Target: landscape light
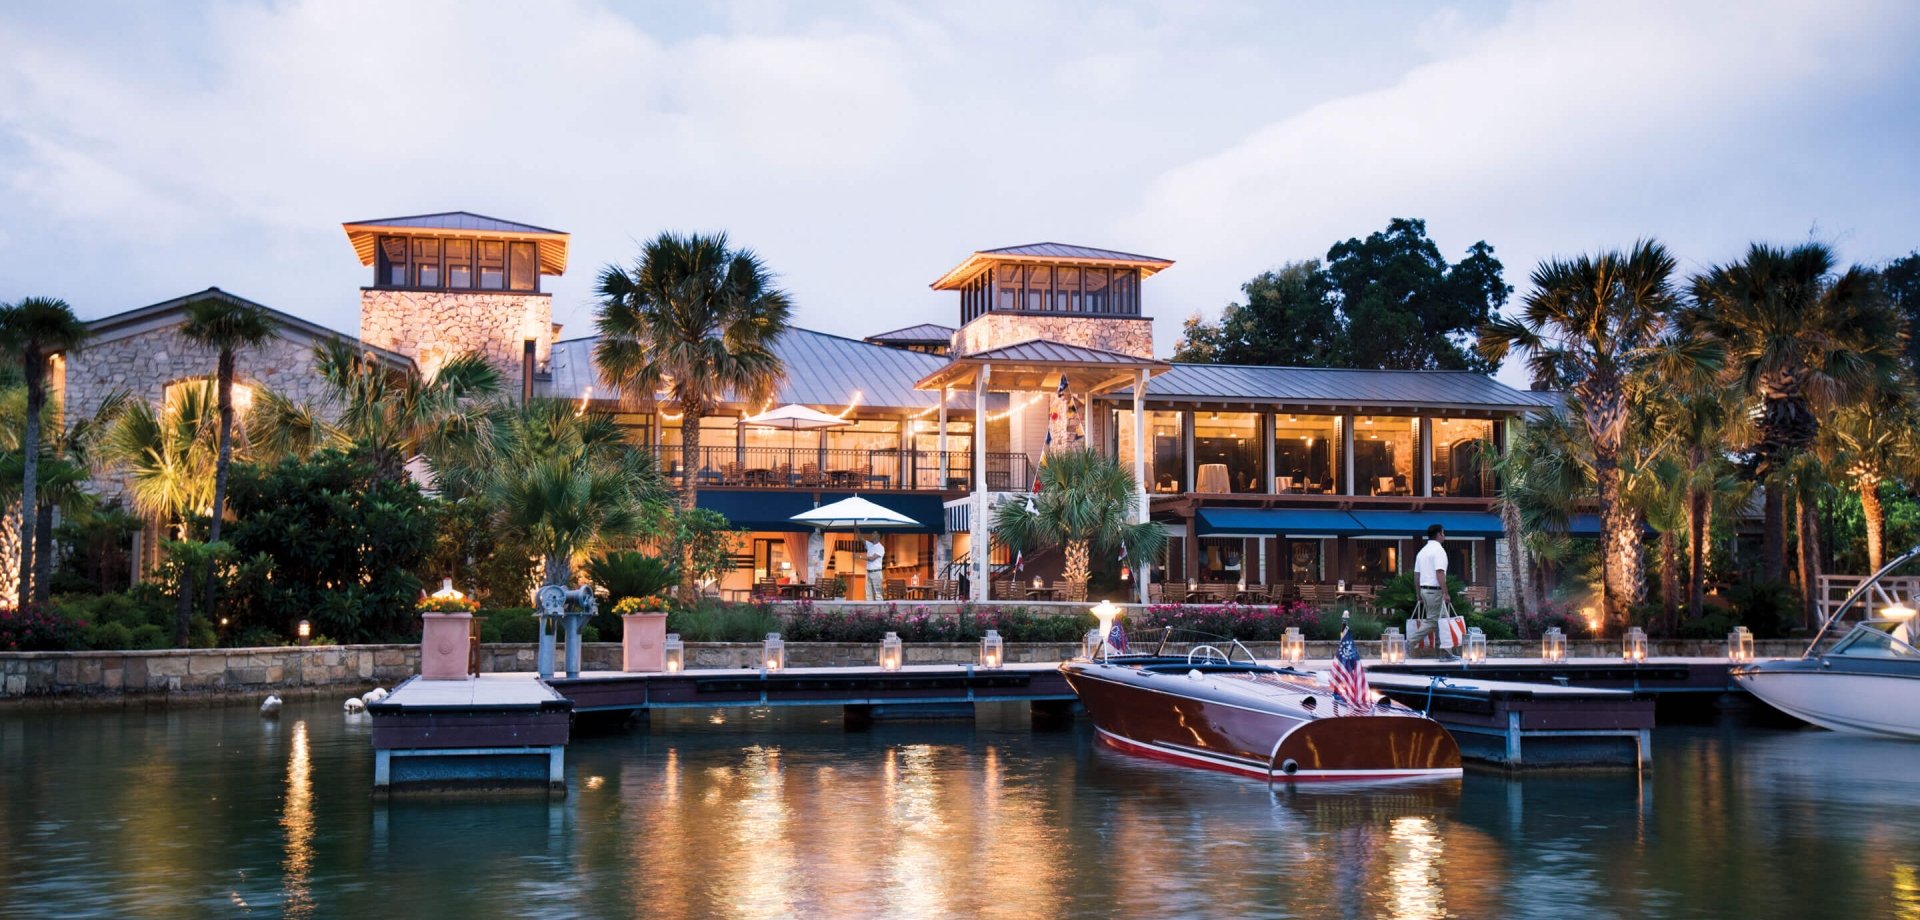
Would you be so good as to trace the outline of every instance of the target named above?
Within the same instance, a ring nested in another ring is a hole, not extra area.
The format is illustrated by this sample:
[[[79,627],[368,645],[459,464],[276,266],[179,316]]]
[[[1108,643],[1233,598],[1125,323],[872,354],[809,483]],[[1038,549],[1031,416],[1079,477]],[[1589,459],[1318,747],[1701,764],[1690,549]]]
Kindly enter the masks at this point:
[[[310,638],[311,632],[311,626],[308,620],[303,619],[298,622],[297,629],[297,636],[303,643]]]
[[[1914,608],[1908,606],[1902,602],[1896,602],[1880,609],[1881,615],[1885,618],[1902,621],[1908,620],[1914,617],[1916,612]]]

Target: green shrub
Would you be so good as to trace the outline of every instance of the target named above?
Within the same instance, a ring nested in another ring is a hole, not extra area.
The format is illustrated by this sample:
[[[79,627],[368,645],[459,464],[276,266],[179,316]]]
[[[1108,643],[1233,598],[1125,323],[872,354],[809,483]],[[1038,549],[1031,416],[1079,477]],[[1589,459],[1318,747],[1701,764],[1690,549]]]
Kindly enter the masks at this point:
[[[768,632],[784,632],[782,618],[766,605],[733,604],[708,600],[703,600],[691,607],[669,610],[667,631],[680,634],[685,642],[743,642],[761,640]]]
[[[171,643],[171,637],[167,628],[154,624],[146,624],[134,628],[131,632],[131,637],[128,647],[134,649],[143,649],[150,650],[168,648]]]
[[[533,615],[533,609],[529,608],[507,608],[482,612],[478,615],[486,618],[482,632],[483,641],[510,643],[530,643],[538,641],[538,621]],[[489,631],[493,634],[493,638],[488,638]]]
[[[113,622],[93,624],[82,631],[83,642],[87,648],[99,650],[133,650],[133,629],[123,623]]]
[[[1386,624],[1383,620],[1372,614],[1357,611],[1351,613],[1348,625],[1355,640],[1360,641],[1378,640],[1383,633]],[[1308,637],[1329,641],[1338,639],[1341,631],[1343,611],[1338,608],[1319,611],[1317,629],[1303,631],[1308,633]]]
[[[1375,595],[1374,604],[1391,618],[1406,619],[1412,617],[1417,598],[1413,573],[1403,573],[1383,583]],[[1458,614],[1463,615],[1472,607],[1463,594],[1464,583],[1456,577],[1449,576],[1447,580],[1448,595],[1453,610]]]
[[[1464,614],[1469,628],[1479,627],[1489,640],[1510,640],[1516,638],[1516,629],[1509,619],[1498,615],[1501,611],[1489,611],[1485,614],[1468,610]]]
[[[1784,636],[1798,623],[1800,618],[1799,595],[1790,587],[1778,583],[1756,580],[1736,584],[1726,595],[1731,608],[1731,623],[1718,633],[1722,637],[1735,625],[1746,625],[1757,638],[1776,638]]]

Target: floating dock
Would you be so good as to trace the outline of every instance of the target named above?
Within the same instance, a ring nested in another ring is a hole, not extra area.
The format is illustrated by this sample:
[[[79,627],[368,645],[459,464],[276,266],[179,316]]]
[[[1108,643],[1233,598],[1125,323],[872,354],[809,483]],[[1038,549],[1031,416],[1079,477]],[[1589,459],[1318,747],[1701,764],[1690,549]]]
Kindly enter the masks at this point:
[[[408,679],[383,700],[367,705],[372,718],[376,793],[409,789],[512,788],[564,789],[564,750],[569,740],[573,703],[531,675],[487,675],[463,680],[424,680],[418,676]]]
[[[1439,675],[1452,680],[1467,679],[1623,690],[1663,697],[1675,694],[1720,694],[1745,692],[1730,677],[1731,662],[1723,658],[1651,658],[1636,663],[1617,658],[1579,658],[1553,662],[1537,659],[1491,659],[1472,664],[1423,659],[1394,664],[1368,663],[1368,674],[1394,673],[1428,676]]]
[[[1650,695],[1630,690],[1507,681],[1457,673],[1433,674],[1403,673],[1368,669],[1369,684],[1395,702],[1426,713],[1449,729],[1465,758],[1513,769],[1553,767],[1623,766],[1646,767],[1651,761],[1651,731],[1655,723],[1655,701]]]

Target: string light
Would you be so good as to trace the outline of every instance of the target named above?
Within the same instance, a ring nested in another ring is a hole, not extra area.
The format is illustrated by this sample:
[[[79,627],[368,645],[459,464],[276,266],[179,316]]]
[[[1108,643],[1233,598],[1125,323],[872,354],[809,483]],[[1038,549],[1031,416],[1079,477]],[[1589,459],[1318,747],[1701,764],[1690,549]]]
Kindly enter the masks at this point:
[[[583,389],[575,415],[577,417],[582,416],[587,412],[592,392],[592,386],[586,386]]]
[[[853,392],[849,402],[843,410],[836,415],[840,418],[845,420],[860,403],[863,397],[863,392],[856,389]]]

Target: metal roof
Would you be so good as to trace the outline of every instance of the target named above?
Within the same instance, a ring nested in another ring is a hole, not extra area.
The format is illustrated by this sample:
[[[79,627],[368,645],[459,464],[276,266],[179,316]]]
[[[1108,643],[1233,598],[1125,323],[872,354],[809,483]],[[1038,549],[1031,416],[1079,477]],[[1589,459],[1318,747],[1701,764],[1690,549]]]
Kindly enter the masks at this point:
[[[773,395],[773,404],[799,403],[832,412],[843,411],[859,392],[858,406],[864,408],[918,411],[939,406],[939,392],[914,389],[917,381],[947,365],[945,357],[887,347],[802,328],[789,328],[773,346],[786,368],[786,377]],[[590,388],[594,400],[617,400],[621,395],[600,381],[592,355],[597,336],[554,343],[550,360],[551,382],[544,385],[545,395],[577,399]],[[956,392],[948,404],[950,411],[972,410],[971,393]],[[1003,394],[989,395],[988,408],[1004,407],[1008,398]]]
[[[1125,354],[1108,350],[1067,344],[1045,339],[1034,339],[968,354],[957,360],[1051,363],[1065,363],[1122,367],[1131,366],[1164,366],[1165,362]]]
[[[1136,369],[1151,374],[1163,372],[1169,365],[1165,362],[1096,348],[1066,344],[1045,339],[1034,339],[954,357],[937,371],[920,379],[916,385],[922,389],[972,386],[983,369],[990,369],[991,386],[1000,390],[1033,390],[1053,388],[1064,377],[1074,392],[1103,392],[1132,382]]]
[[[284,338],[297,338],[310,342],[335,339],[354,344],[360,351],[371,353],[392,366],[402,368],[414,367],[412,359],[400,353],[362,343],[355,337],[213,287],[150,305],[87,321],[93,343],[110,341],[175,325],[183,321],[185,308],[190,304],[204,300],[217,299],[262,311],[277,324],[277,334]]]
[[[876,343],[943,344],[948,343],[957,331],[955,328],[930,323],[916,325],[868,336],[864,341]]]
[[[951,290],[963,285],[993,263],[1005,261],[1050,262],[1097,265],[1129,265],[1140,269],[1144,278],[1173,265],[1172,260],[1099,248],[1049,242],[1036,243],[976,251],[960,264],[943,275],[930,286],[936,290]]]
[[[1522,413],[1539,409],[1542,404],[1534,393],[1514,389],[1486,375],[1467,371],[1377,370],[1194,364],[1176,363],[1148,384],[1148,399],[1299,405],[1393,408],[1455,408]],[[1110,394],[1110,398],[1131,398],[1131,387]]]
[[[532,240],[537,246],[540,273],[548,275],[561,275],[566,270],[570,235],[564,232],[462,211],[447,212],[346,222],[343,226],[363,267],[374,264],[377,237],[382,235],[445,236]]]

